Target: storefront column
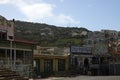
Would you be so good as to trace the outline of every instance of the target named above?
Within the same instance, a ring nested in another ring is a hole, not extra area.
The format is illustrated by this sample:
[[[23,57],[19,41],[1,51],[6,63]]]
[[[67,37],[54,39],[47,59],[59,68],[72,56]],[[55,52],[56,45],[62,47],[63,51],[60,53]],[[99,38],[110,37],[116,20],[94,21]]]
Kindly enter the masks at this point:
[[[58,71],[58,59],[53,59],[53,71]]]
[[[7,60],[8,55],[7,54],[7,49],[5,49],[5,59]]]
[[[40,71],[43,72],[44,72],[44,59],[40,59],[40,63],[41,63],[40,67]]]
[[[16,49],[14,49],[14,69],[16,69]]]
[[[23,53],[23,64],[26,64],[26,59],[25,61],[26,55],[25,57],[26,52],[24,50]],[[29,59],[28,58],[28,60],[29,60]]]
[[[68,70],[69,65],[68,67],[69,63],[69,59],[67,57],[65,60],[65,70]]]
[[[10,41],[10,66],[12,69],[12,41]]]

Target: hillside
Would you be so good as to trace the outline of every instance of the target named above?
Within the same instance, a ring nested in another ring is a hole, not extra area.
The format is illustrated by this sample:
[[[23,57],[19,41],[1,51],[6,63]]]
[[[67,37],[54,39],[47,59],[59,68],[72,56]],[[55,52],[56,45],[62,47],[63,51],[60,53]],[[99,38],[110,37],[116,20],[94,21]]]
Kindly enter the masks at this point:
[[[35,41],[39,43],[39,45],[44,46],[58,46],[60,47],[64,46],[68,46],[70,44],[77,45],[81,45],[83,44],[83,40],[86,36],[86,34],[88,31],[88,30],[84,28],[70,27],[59,27],[52,25],[37,23],[33,23],[20,21],[16,21],[15,24],[15,34],[16,38],[25,39]]]

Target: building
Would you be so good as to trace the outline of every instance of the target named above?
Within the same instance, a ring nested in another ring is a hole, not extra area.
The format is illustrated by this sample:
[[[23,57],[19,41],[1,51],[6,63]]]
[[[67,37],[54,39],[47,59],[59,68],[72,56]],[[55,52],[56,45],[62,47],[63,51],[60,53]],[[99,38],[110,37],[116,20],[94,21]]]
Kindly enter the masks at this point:
[[[37,46],[37,48],[38,49],[34,50],[34,63],[33,67],[34,65],[35,77],[41,76],[44,77],[53,75],[56,76],[66,76],[68,74],[69,68],[69,56],[67,51],[69,50],[65,49],[61,49],[56,47],[43,47]],[[67,53],[64,53],[65,52]]]
[[[120,31],[118,31],[118,37],[120,40]]]
[[[102,33],[104,33],[106,39],[110,41],[113,41],[118,39],[118,31],[112,30],[101,30]]]
[[[109,66],[110,70],[110,75],[120,75],[120,70],[119,72],[120,66],[120,39],[117,40],[110,43],[109,44],[109,52],[112,56],[111,57],[110,64],[110,68]]]
[[[84,59],[87,60],[88,60],[89,64],[89,70],[92,74],[93,75],[107,75],[108,73],[108,71],[109,67],[108,69],[109,65],[108,67],[109,61],[111,56],[108,51],[108,45],[107,40],[105,35],[106,34],[100,31],[96,31],[92,32],[88,32],[88,35],[86,40],[84,41],[85,45],[80,47],[85,47],[83,48],[78,48],[77,50],[81,51],[82,49],[85,50],[88,48],[86,47],[90,47],[91,49],[91,55],[85,55],[84,54]],[[80,51],[79,53],[81,53]],[[89,56],[89,58],[87,57]]]
[[[99,57],[97,56],[102,57],[109,57],[110,56],[108,52],[108,44],[106,40],[105,34],[101,31],[97,31],[93,32],[89,32],[88,34],[88,37],[85,41],[85,42],[87,46],[91,46],[93,48],[92,53],[92,54],[94,57]],[[100,58],[98,58],[98,59],[99,59]]]
[[[17,71],[22,75],[20,76],[28,77],[32,77],[32,71],[33,67],[32,69],[33,63],[33,50],[35,46],[36,43],[31,41],[21,40],[16,39],[14,36],[14,19],[13,21],[9,21],[3,17],[1,15],[0,18],[0,67],[9,68],[12,70]]]
[[[0,39],[5,40],[14,40],[14,18],[13,21],[7,21],[4,17],[0,16]]]
[[[88,32],[88,35],[86,40],[85,41],[85,45],[93,46],[93,45],[97,43],[102,43],[100,42],[104,43],[105,41],[105,37],[104,33],[102,33],[99,31],[95,31],[93,32]]]
[[[71,72],[73,75],[76,74],[87,74],[88,69],[90,64],[91,64],[92,54],[92,47],[86,46],[71,46],[70,49],[71,65]]]

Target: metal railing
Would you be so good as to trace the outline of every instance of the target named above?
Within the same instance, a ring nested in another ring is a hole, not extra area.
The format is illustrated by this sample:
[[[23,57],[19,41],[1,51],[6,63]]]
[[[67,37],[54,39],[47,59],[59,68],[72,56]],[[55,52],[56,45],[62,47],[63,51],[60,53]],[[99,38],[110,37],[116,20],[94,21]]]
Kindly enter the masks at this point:
[[[0,68],[8,68],[12,70],[17,71],[21,76],[28,77],[30,76],[31,70],[32,65],[30,64],[24,64],[21,62],[18,63],[20,64],[16,64],[14,67],[14,61],[12,59],[12,62],[9,58],[7,59],[2,58],[1,60],[0,58]],[[17,63],[17,61],[15,62]]]

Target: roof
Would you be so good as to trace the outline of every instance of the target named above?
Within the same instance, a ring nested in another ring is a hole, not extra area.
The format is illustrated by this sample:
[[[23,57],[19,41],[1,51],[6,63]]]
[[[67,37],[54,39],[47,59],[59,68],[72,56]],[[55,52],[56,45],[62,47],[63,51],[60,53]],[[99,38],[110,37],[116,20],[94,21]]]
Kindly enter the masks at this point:
[[[29,44],[37,44],[37,42],[31,41],[20,39],[14,39],[14,42],[17,42]]]

